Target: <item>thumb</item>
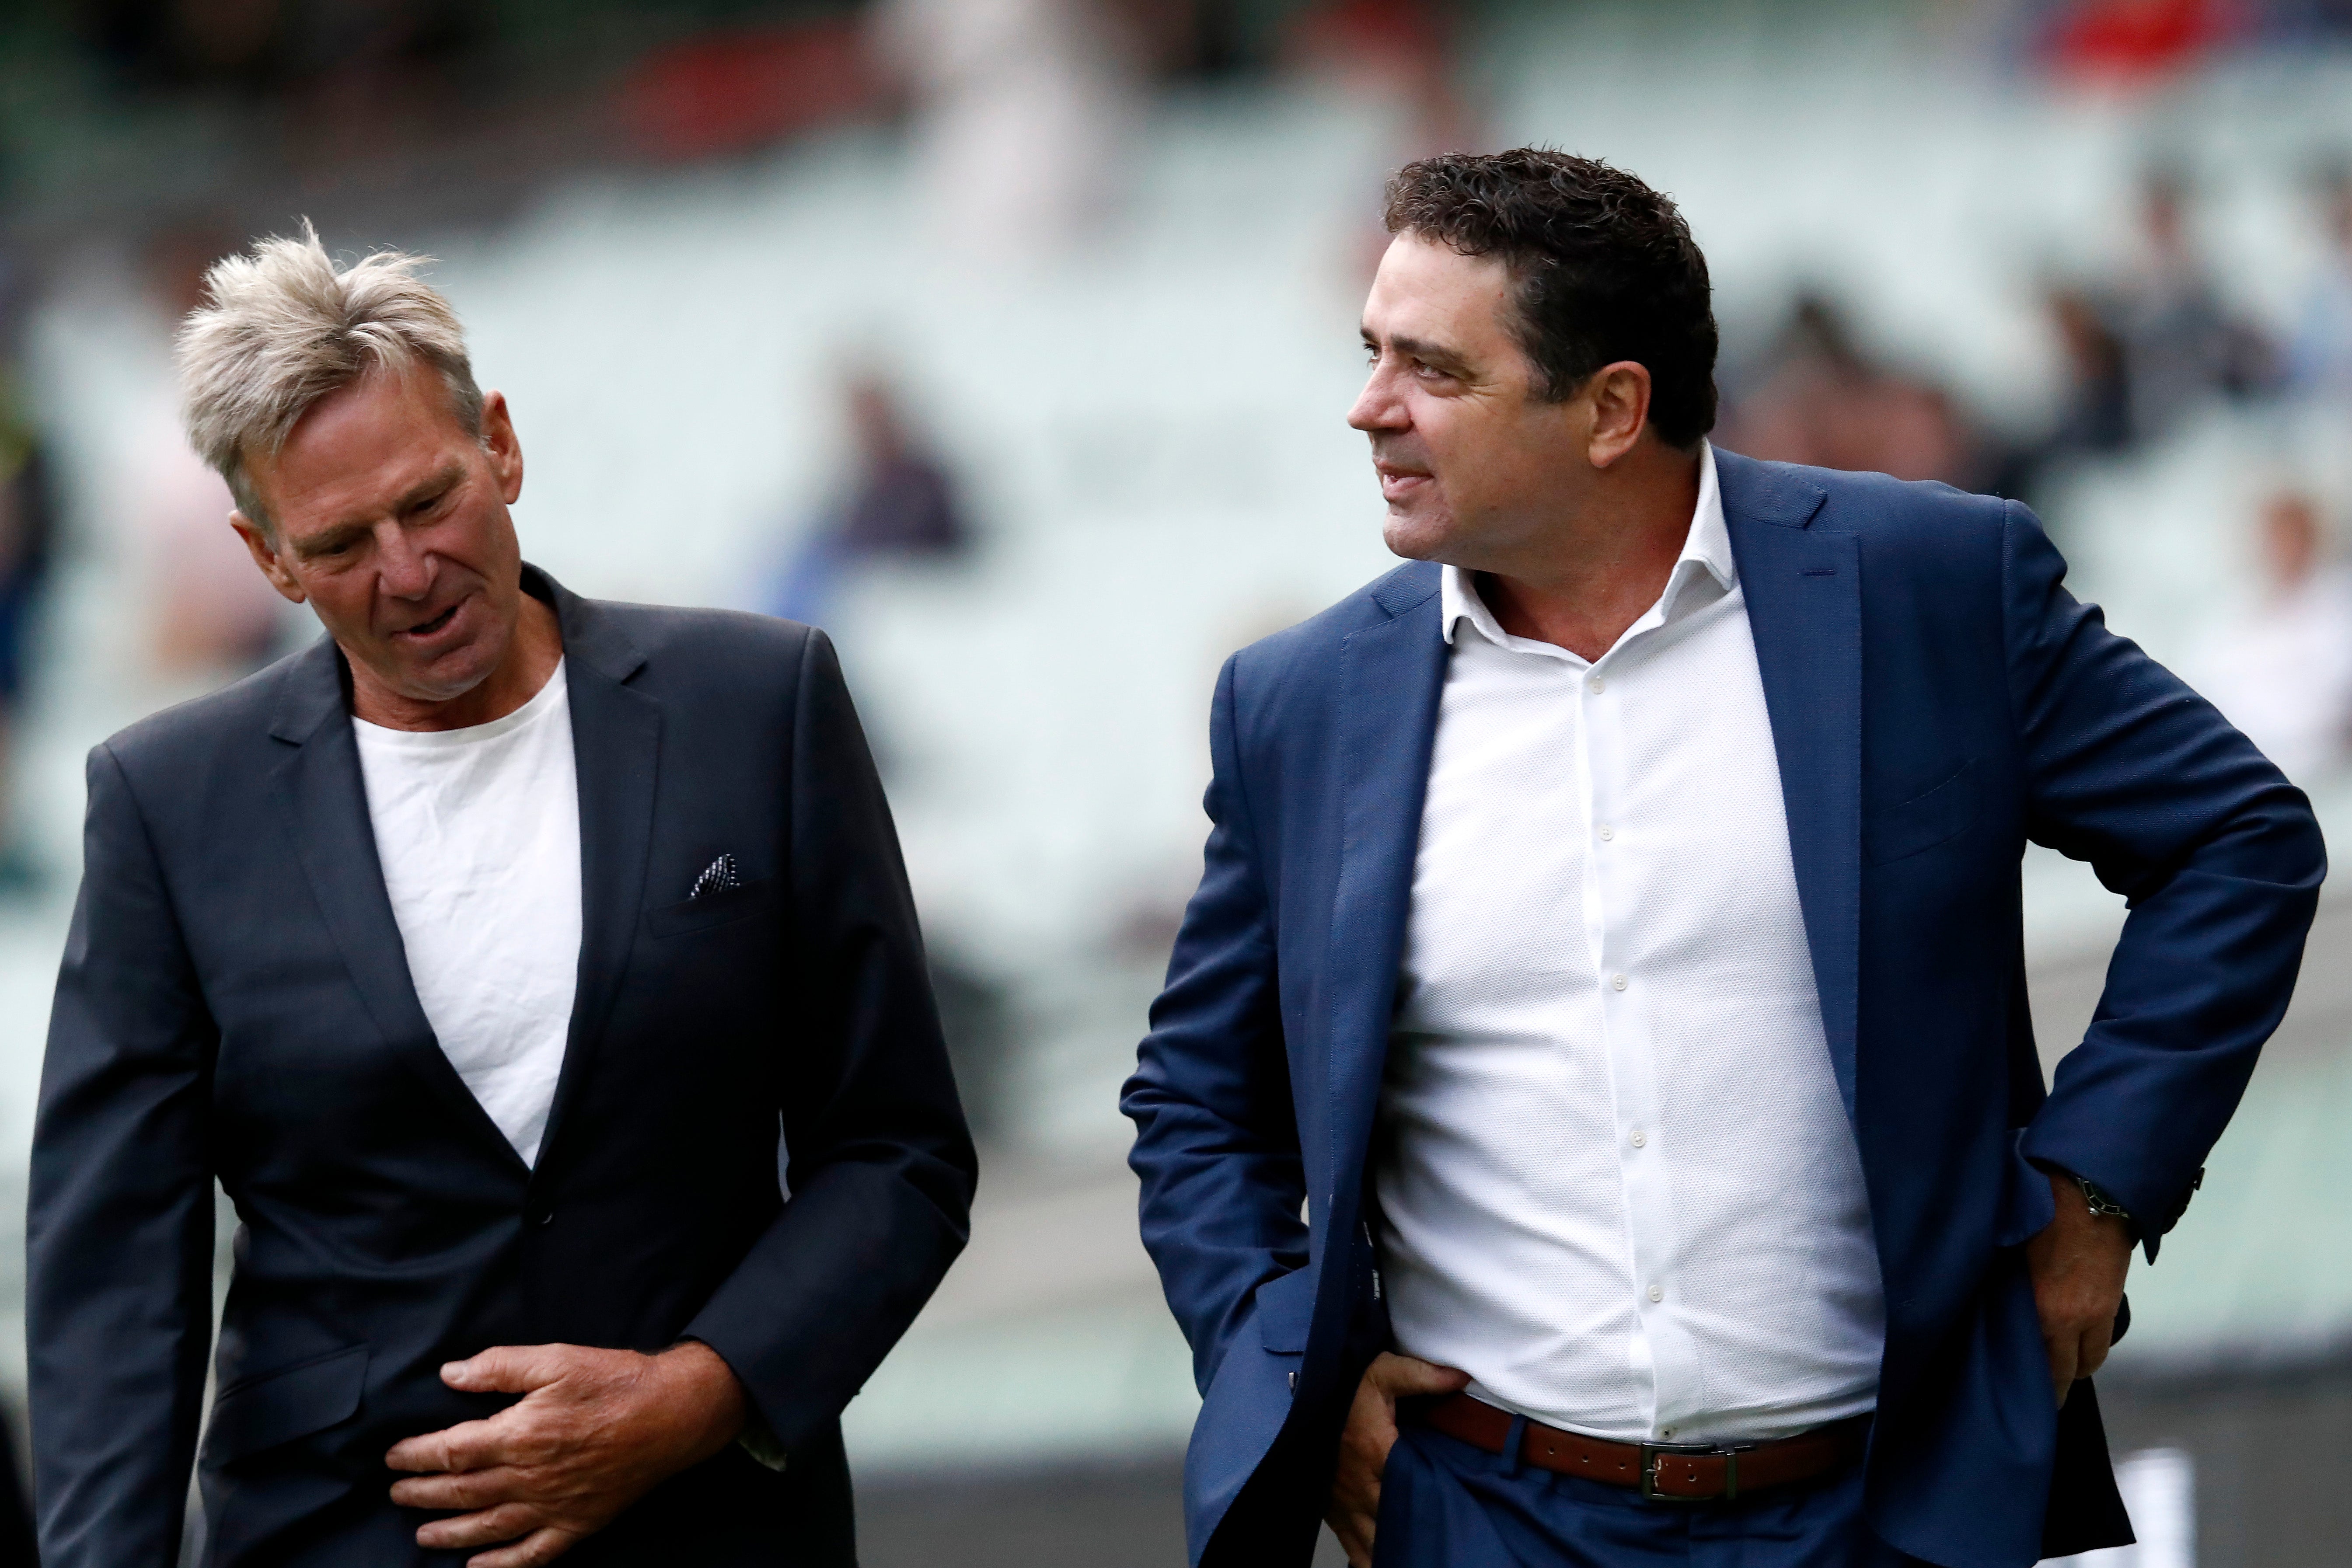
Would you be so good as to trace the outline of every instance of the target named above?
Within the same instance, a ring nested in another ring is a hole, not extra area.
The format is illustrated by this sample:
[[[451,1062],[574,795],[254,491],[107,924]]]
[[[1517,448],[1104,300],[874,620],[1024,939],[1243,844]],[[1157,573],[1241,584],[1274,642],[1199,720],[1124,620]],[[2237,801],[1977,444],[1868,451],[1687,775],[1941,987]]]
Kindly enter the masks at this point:
[[[494,1346],[465,1360],[446,1364],[440,1369],[443,1383],[453,1389],[465,1392],[529,1393],[558,1380],[565,1370],[559,1346]]]
[[[1472,1380],[1466,1372],[1412,1357],[1391,1354],[1381,1380],[1391,1398],[1446,1394],[1460,1391]]]

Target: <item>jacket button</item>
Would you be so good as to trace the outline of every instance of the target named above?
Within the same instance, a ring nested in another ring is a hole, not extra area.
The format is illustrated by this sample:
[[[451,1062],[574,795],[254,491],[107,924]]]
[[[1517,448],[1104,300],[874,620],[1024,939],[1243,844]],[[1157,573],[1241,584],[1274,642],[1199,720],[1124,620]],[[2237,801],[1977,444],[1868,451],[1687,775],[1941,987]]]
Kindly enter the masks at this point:
[[[527,1223],[533,1226],[543,1227],[551,1223],[553,1217],[551,1207],[535,1207],[527,1210],[524,1217]]]

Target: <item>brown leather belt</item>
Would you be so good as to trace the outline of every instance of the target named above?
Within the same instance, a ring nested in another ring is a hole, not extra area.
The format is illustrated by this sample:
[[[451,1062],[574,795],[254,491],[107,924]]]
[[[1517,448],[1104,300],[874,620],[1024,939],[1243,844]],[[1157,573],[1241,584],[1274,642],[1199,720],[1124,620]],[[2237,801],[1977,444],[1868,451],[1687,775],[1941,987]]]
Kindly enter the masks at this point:
[[[1521,1445],[1521,1462],[1544,1469],[1635,1490],[1654,1500],[1696,1502],[1727,1500],[1761,1490],[1815,1479],[1838,1469],[1863,1453],[1871,1417],[1866,1414],[1784,1439],[1751,1445],[1626,1444],[1586,1437],[1527,1420]],[[1454,1394],[1423,1407],[1419,1418],[1440,1432],[1495,1455],[1505,1451],[1514,1416],[1465,1394]]]

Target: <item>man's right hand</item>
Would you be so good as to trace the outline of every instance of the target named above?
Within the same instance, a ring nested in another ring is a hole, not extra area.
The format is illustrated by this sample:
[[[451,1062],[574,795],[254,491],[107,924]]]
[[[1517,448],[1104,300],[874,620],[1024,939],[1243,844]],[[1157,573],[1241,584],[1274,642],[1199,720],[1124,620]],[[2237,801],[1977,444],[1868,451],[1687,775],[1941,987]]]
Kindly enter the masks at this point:
[[[1378,1516],[1381,1477],[1391,1449],[1397,1438],[1396,1406],[1399,1398],[1456,1393],[1470,1382],[1469,1374],[1408,1356],[1384,1352],[1370,1364],[1359,1385],[1339,1444],[1338,1461],[1326,1516],[1353,1568],[1370,1568]]]

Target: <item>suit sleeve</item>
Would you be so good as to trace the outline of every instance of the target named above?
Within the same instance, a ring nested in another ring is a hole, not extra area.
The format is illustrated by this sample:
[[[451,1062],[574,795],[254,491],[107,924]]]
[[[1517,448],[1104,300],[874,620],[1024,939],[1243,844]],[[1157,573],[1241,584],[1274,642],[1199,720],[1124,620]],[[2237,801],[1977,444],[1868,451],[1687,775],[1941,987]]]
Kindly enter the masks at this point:
[[[1213,777],[1203,803],[1211,821],[1202,882],[1186,912],[1121,1108],[1138,1125],[1129,1162],[1141,1180],[1140,1216],[1143,1239],[1160,1270],[1168,1301],[1192,1349],[1196,1383],[1204,1391],[1250,1311],[1258,1284],[1307,1262],[1308,1235],[1300,1217],[1306,1188],[1279,1008],[1275,925],[1240,769],[1235,734],[1235,663],[1227,661],[1217,685],[1211,723]]]
[[[2028,837],[2091,864],[2105,886],[2126,896],[2130,910],[2095,1017],[2080,1046],[2059,1062],[2051,1093],[2029,1125],[2021,1152],[2093,1180],[2122,1201],[2152,1245],[2182,1214],[2204,1159],[2236,1108],[2260,1052],[2289,1002],[2326,864],[2320,832],[2305,796],[2213,707],[2063,589],[2063,562],[2031,514],[2011,503],[2005,520],[2004,588],[2011,692],[2022,747]]]
[[[118,758],[103,745],[90,755],[84,871],[56,991],[34,1134],[27,1220],[26,1333],[41,1561],[52,1568],[169,1568],[177,1561],[184,1499],[200,1420],[210,1330],[213,1205],[207,1112],[215,1034],[145,824]]]
[[[775,1441],[787,1452],[827,1430],[918,1314],[966,1241],[976,1166],[935,1009],[915,912],[887,804],[831,643],[814,632],[803,648],[790,773],[792,949],[787,958],[802,1006],[793,1022],[782,1100],[791,1200],[685,1331],[729,1362]]]

